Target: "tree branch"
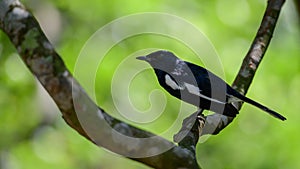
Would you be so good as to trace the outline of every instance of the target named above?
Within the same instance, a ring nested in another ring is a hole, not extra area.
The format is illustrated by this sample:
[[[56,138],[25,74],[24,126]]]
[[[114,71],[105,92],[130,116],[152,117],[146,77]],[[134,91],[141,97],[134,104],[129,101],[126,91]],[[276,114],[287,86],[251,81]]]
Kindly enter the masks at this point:
[[[37,78],[47,91],[55,102],[59,108],[65,121],[70,126],[80,134],[92,142],[98,145],[124,156],[141,152],[149,152],[149,156],[139,157],[127,157],[155,168],[189,168],[196,169],[200,168],[197,163],[194,152],[180,146],[176,146],[175,144],[157,136],[154,139],[154,134],[148,132],[137,128],[113,118],[95,104],[68,71],[62,59],[56,52],[42,31],[37,21],[28,10],[27,11],[18,0],[0,0],[0,28],[6,33],[9,38],[24,62],[30,70]],[[78,111],[87,117],[93,119],[98,118],[97,123],[90,124],[91,129],[100,129],[92,127],[99,125],[101,130],[94,130],[96,136],[86,131],[86,127],[82,126],[82,122],[78,117]],[[117,134],[134,138],[152,138],[152,142],[142,143],[135,140],[133,147],[132,142],[128,142],[116,138]],[[159,151],[162,144],[171,148],[161,154],[151,156],[151,152]],[[110,130],[104,130],[105,127],[110,127]]]
[[[286,0],[269,0],[260,26],[250,48],[244,59],[238,74],[233,82],[232,87],[241,93],[245,96],[251,84],[257,69],[262,60],[270,42],[280,13],[280,11],[285,1]],[[230,117],[226,117],[218,114],[214,114],[207,117],[205,125],[203,129],[202,135],[209,134],[217,134],[232,122],[234,118]],[[240,111],[243,103],[241,101],[239,104],[235,105]],[[215,131],[211,131],[212,128]]]
[[[265,53],[271,40],[281,9],[285,1],[286,0],[269,0],[265,13],[260,26],[256,35],[249,50],[244,59],[238,74],[233,82],[232,87],[241,93],[245,96],[251,84],[257,69],[262,60]],[[179,143],[179,145],[184,145],[188,148],[190,147],[195,148],[199,138],[203,135],[210,134],[216,135],[231,123],[234,119],[234,117],[229,117],[221,115],[216,113],[205,117],[201,116],[202,110],[200,112],[196,112],[190,116],[185,119],[179,132],[174,137],[174,141]],[[239,111],[244,103],[242,102],[238,102],[235,106]],[[197,119],[195,122],[195,117]]]

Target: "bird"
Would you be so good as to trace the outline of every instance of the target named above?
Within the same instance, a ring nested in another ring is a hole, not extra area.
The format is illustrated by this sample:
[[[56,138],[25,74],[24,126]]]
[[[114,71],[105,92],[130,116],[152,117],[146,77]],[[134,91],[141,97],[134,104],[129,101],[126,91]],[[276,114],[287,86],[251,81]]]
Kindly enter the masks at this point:
[[[235,117],[239,112],[232,103],[239,102],[245,102],[258,108],[283,121],[287,119],[280,114],[253,100],[241,94],[212,72],[198,65],[182,60],[169,51],[163,50],[158,50],[147,55],[135,57],[139,60],[146,61],[153,68],[159,83],[169,94],[183,101],[193,105],[201,109],[209,110],[219,114],[231,117]]]

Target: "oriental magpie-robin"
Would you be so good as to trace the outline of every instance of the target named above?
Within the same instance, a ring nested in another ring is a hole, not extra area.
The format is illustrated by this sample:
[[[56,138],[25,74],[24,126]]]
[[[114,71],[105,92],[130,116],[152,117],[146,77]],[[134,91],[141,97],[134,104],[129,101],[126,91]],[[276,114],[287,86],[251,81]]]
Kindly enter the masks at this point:
[[[231,87],[224,81],[220,78],[208,70],[202,67],[182,60],[176,57],[173,53],[166,51],[160,50],[145,56],[140,56],[136,58],[145,61],[149,63],[154,70],[160,85],[172,95],[179,99],[196,106],[202,109],[210,110],[216,113],[222,114],[228,116],[234,117],[238,114],[238,110],[231,104],[234,102],[239,102],[243,101],[255,106],[263,110],[273,116],[281,120],[286,120],[286,118],[274,111],[247,97],[241,94]]]

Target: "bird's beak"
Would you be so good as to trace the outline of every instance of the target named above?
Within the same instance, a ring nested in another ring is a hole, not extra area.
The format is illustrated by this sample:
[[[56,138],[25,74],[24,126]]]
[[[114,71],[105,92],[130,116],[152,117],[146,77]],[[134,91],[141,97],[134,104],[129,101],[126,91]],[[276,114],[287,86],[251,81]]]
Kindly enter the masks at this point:
[[[136,57],[136,59],[146,61],[148,60],[146,56],[140,56]]]

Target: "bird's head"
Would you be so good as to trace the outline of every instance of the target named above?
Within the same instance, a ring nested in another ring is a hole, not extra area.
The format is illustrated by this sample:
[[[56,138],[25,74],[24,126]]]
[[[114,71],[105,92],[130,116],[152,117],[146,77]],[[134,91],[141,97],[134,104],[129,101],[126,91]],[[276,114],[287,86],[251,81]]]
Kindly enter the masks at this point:
[[[162,50],[160,50],[149,54],[145,56],[140,56],[136,58],[136,59],[145,61],[149,63],[153,68],[162,70],[166,71],[173,70],[176,65],[176,63],[180,60],[174,54],[168,51]]]

